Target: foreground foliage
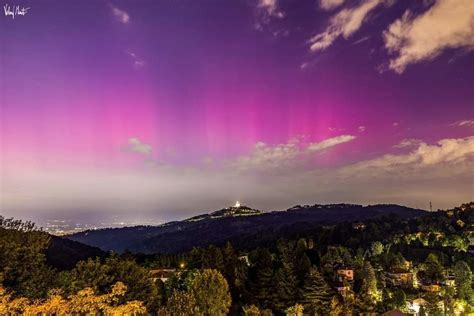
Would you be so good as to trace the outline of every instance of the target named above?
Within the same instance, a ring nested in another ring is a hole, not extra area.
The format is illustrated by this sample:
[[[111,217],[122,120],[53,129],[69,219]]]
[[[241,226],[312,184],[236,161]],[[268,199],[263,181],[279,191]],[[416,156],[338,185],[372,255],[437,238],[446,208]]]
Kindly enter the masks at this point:
[[[132,315],[146,315],[146,308],[142,302],[138,301],[130,301],[120,304],[126,292],[127,288],[123,283],[119,282],[112,286],[111,292],[103,295],[96,295],[91,287],[79,291],[75,294],[65,298],[60,290],[51,290],[45,300],[31,300],[21,297],[14,298],[4,290],[0,290],[0,315],[71,315]]]

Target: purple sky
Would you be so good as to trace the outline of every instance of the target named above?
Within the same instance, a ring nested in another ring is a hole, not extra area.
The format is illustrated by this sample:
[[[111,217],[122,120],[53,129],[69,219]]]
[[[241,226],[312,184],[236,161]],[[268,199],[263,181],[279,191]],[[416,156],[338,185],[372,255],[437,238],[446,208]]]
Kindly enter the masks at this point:
[[[453,206],[474,198],[474,51],[474,2],[470,0],[442,0],[422,1],[400,0],[252,0],[242,1],[198,0],[114,1],[3,1],[0,23],[0,112],[0,213],[43,221],[44,217],[121,213],[128,222],[140,215],[167,221],[227,205],[237,200],[260,209],[282,209],[297,204],[322,202],[397,203],[427,208],[431,199],[435,208]],[[3,14],[17,6],[29,8],[25,16]]]

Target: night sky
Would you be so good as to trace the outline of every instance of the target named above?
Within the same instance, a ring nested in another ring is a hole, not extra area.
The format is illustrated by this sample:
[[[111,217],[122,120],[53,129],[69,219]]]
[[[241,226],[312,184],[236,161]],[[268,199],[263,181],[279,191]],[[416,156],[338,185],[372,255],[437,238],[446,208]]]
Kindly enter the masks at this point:
[[[470,0],[320,0],[271,0],[39,1],[3,1],[0,17],[0,214],[41,221],[47,218],[69,218],[90,219],[120,214],[126,223],[151,218],[158,221],[177,219],[234,204],[235,200],[262,210],[286,209],[296,204],[346,202],[366,204],[395,203],[427,209],[431,200],[435,209],[455,206],[474,198],[474,3]],[[24,16],[5,15],[6,6],[29,8]]]

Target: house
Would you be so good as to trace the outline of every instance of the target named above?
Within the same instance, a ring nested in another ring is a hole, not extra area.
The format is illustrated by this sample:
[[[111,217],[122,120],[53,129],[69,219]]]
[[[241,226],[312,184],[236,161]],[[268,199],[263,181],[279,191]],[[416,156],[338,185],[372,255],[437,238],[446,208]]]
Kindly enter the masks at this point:
[[[351,287],[347,284],[342,283],[344,282],[338,282],[335,284],[335,288],[338,293],[343,297],[345,297],[350,293],[351,289]]]
[[[151,269],[149,272],[152,280],[155,282],[159,279],[163,282],[166,282],[169,278],[175,274],[176,274],[176,269],[174,268],[154,268],[156,269]]]
[[[354,277],[354,271],[352,268],[343,266],[341,266],[336,269],[336,275],[339,281],[347,280],[348,281],[353,281]]]
[[[366,228],[366,224],[365,224],[361,222],[356,222],[352,224],[353,229],[356,230],[361,231],[365,229]]]
[[[414,273],[413,273],[408,270],[400,268],[396,268],[398,269],[393,269],[389,272],[387,272],[385,276],[386,278],[386,282],[394,286],[396,286],[413,287],[414,283]]]
[[[424,299],[422,298],[418,298],[407,302],[407,307],[410,312],[411,313],[415,315],[419,315],[420,310],[421,306],[427,307],[425,306],[429,303]]]
[[[443,286],[454,287],[455,285],[455,275],[453,270],[451,269],[446,269],[444,273],[445,277],[444,281],[441,283]]]
[[[443,283],[445,285],[450,287],[454,287],[455,285],[455,278],[453,277],[448,277],[448,279],[447,277]]]
[[[440,284],[435,283],[435,284],[420,282],[420,288],[424,291],[433,293],[437,293],[440,292],[441,288]]]

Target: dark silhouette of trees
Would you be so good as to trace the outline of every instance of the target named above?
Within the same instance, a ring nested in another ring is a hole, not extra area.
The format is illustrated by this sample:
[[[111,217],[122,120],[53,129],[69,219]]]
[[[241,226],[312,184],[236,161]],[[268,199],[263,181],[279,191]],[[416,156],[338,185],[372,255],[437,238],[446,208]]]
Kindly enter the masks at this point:
[[[312,267],[310,271],[306,278],[303,289],[302,294],[301,303],[303,304],[305,311],[311,315],[328,315],[331,309],[331,302],[335,294],[326,282],[321,274],[316,267]]]

